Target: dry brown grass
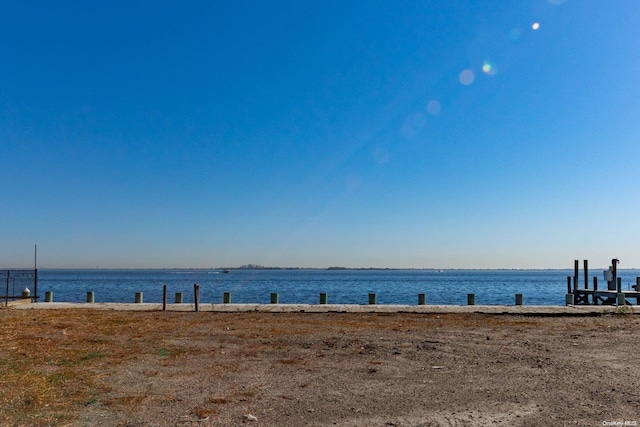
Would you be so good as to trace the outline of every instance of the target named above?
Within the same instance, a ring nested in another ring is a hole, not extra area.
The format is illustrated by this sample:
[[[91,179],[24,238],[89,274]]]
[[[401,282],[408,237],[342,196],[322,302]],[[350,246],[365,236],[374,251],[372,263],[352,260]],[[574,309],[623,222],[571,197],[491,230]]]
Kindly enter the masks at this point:
[[[278,339],[312,334],[321,322],[324,329],[336,334],[359,329],[383,329],[396,330],[412,328],[439,327],[449,324],[473,326],[474,315],[452,316],[402,316],[371,314],[352,316],[337,314],[325,315],[267,314],[260,315],[249,313],[205,315],[192,313],[155,313],[67,310],[20,310],[2,309],[0,313],[0,339],[3,344],[0,353],[0,375],[3,385],[0,391],[0,424],[40,426],[65,424],[74,421],[74,408],[99,402],[113,409],[137,405],[141,397],[137,395],[101,398],[109,393],[108,382],[103,381],[106,370],[133,360],[149,357],[166,366],[187,355],[209,350],[198,346],[199,339],[212,328],[221,333],[217,338],[224,349],[225,335],[229,341],[249,338],[253,340],[237,352],[222,369],[232,371],[239,368],[238,360],[257,359],[272,346],[278,346]],[[282,365],[303,365],[306,361],[294,358],[279,359]],[[227,397],[213,398],[212,403],[224,403]],[[198,416],[205,417],[210,409],[198,411]],[[146,375],[154,376],[151,369]]]
[[[500,331],[499,336],[506,337],[515,332],[547,329],[550,333],[562,335],[567,322],[545,322],[538,319],[514,316],[490,316],[474,314],[442,315],[380,314],[317,314],[128,312],[78,310],[22,310],[0,309],[0,380],[0,425],[23,426],[55,426],[76,425],[79,410],[97,405],[107,411],[129,413],[148,398],[143,390],[132,388],[125,393],[114,393],[107,375],[119,372],[119,367],[138,367],[140,375],[147,379],[167,379],[167,369],[179,368],[197,378],[199,368],[206,369],[210,377],[223,379],[235,372],[240,372],[249,360],[253,367],[272,354],[274,363],[284,368],[300,370],[299,388],[309,388],[307,365],[311,359],[317,365],[335,351],[347,355],[364,355],[376,358],[369,361],[365,373],[371,375],[387,367],[388,361],[377,360],[377,342],[360,338],[362,332],[380,331],[384,337],[417,330],[422,337],[434,335],[438,330],[449,329],[455,338],[463,331],[466,340],[485,340],[485,335],[476,338],[473,333],[483,334],[492,330]],[[218,394],[210,395],[192,408],[193,419],[213,419],[229,405],[261,399],[262,391],[253,387],[235,388],[232,383]],[[599,333],[604,327],[637,329],[637,321],[631,319],[613,323],[599,318],[579,318],[570,322],[584,334]],[[192,371],[184,369],[186,359],[196,361]],[[497,355],[506,354],[503,347],[488,348]],[[281,400],[294,399],[289,393],[279,394]],[[416,347],[414,341],[407,341],[404,345]],[[449,354],[445,345],[439,354]],[[210,343],[215,334],[215,346]],[[121,381],[128,380],[123,373]]]

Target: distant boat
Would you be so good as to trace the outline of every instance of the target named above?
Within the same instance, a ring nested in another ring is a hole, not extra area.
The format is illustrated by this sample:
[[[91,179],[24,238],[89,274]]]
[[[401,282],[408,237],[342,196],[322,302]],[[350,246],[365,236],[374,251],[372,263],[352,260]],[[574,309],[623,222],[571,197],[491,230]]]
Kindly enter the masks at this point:
[[[222,270],[222,273],[229,273],[230,271],[226,269]]]

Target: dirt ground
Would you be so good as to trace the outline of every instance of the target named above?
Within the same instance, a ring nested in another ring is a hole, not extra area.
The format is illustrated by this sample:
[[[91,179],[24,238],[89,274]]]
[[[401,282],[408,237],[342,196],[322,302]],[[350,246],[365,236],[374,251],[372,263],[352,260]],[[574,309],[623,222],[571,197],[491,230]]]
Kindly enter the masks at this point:
[[[0,426],[318,426],[467,426],[490,425],[529,426],[567,426],[640,425],[640,316],[623,314],[592,317],[531,317],[507,315],[457,314],[434,315],[410,314],[125,312],[80,310],[0,310]]]

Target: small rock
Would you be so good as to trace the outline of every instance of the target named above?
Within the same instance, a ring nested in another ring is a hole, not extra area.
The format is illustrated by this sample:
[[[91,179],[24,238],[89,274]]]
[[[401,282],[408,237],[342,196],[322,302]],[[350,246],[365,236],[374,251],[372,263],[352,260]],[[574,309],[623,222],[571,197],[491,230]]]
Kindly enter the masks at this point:
[[[242,417],[246,420],[249,421],[257,421],[257,417],[251,414],[246,414]]]

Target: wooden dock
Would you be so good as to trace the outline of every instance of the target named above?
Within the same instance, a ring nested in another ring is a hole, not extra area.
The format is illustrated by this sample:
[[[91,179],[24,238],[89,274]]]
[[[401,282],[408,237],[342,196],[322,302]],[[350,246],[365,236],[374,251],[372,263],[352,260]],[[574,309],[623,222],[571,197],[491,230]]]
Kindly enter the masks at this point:
[[[617,269],[618,259],[612,259],[612,265],[609,270],[604,272],[607,285],[607,289],[598,289],[598,282],[597,277],[593,276],[593,281],[592,288],[589,288],[588,260],[584,260],[584,287],[579,289],[579,261],[575,259],[574,266],[574,277],[567,276],[567,304],[576,305],[633,305],[633,300],[635,300],[635,305],[639,305],[640,301],[640,277],[636,277],[636,285],[632,286],[634,290],[622,290],[622,279],[617,276]]]
[[[619,292],[611,290],[576,289],[572,291],[575,305],[616,305],[618,302],[618,295],[623,295],[625,305],[634,305],[629,301],[635,299],[635,305],[638,305],[640,300],[640,292],[628,290]]]

